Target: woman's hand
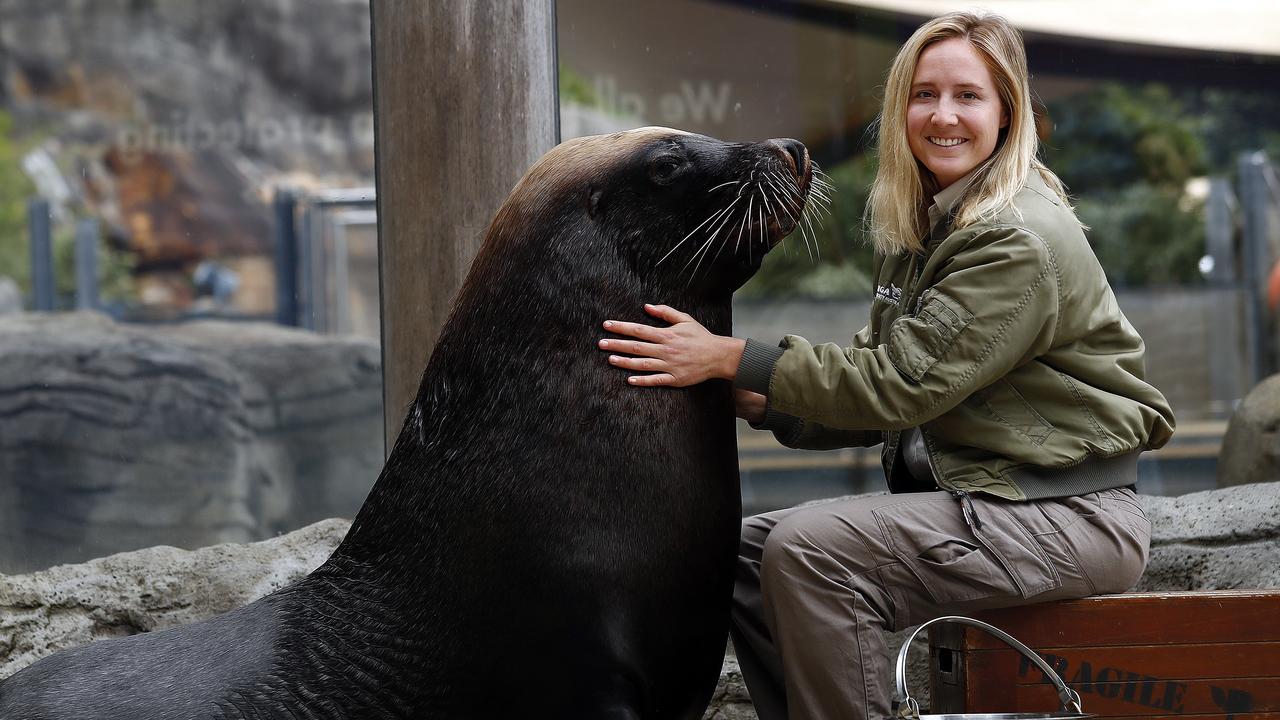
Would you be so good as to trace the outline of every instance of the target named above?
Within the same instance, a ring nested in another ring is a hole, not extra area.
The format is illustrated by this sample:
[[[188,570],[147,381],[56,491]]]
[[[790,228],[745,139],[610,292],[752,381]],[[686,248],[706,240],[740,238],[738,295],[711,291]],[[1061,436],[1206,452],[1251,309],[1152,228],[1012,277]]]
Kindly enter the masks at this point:
[[[609,355],[611,365],[629,370],[655,372],[651,375],[633,375],[626,378],[630,384],[641,386],[663,386],[686,387],[714,378],[731,379],[735,377],[745,344],[744,340],[712,334],[691,316],[667,306],[646,304],[643,309],[651,315],[671,323],[671,327],[659,328],[642,324],[608,320],[603,323],[607,331],[637,339],[601,339],[598,345],[601,349],[633,356]]]

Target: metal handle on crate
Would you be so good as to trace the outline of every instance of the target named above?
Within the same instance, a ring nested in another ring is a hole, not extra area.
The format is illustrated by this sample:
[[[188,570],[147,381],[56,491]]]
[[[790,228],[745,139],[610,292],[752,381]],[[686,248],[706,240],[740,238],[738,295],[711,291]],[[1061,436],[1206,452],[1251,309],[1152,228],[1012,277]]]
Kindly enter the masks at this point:
[[[1007,633],[985,622],[962,616],[943,616],[921,624],[907,639],[898,652],[895,675],[897,695],[893,705],[897,718],[919,720],[919,706],[915,699],[910,696],[906,686],[906,660],[913,641],[920,632],[933,624],[947,622],[972,626],[986,631],[1004,642],[1032,661],[1054,684],[1062,705],[1061,710],[1067,712],[1082,713],[1080,696],[1065,684],[1049,664],[1042,659],[1039,655]]]

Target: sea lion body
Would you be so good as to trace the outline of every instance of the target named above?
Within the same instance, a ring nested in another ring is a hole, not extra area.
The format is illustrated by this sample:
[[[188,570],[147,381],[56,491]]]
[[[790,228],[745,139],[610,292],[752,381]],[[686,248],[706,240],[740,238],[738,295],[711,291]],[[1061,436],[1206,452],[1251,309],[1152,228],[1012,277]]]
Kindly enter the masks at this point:
[[[660,301],[688,311],[714,333],[731,333],[730,294],[755,271],[763,254],[795,225],[808,188],[808,154],[793,140],[737,146],[664,128],[565,142],[532,167],[499,212],[458,296],[388,462],[343,542],[325,564],[303,580],[232,613],[190,626],[98,643],[54,655],[0,683],[0,717],[26,720],[100,718],[699,718],[714,688],[725,645],[741,509],[730,385],[716,380],[685,389],[632,388],[594,346],[603,318],[646,322],[641,304]],[[765,170],[774,178],[786,170],[797,212],[765,211],[753,210]]]

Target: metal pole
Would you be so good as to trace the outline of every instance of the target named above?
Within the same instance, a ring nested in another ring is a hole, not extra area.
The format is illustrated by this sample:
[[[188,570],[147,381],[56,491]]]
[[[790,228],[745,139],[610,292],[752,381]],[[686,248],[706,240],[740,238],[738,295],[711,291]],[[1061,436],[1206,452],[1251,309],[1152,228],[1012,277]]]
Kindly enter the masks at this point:
[[[314,269],[315,261],[312,237],[316,220],[316,209],[309,204],[305,204],[302,211],[300,232],[297,233],[297,254],[298,268],[297,275],[298,321],[297,326],[305,329],[316,330],[315,306],[316,302],[315,274]]]
[[[1248,327],[1245,323],[1244,307],[1251,299],[1242,289],[1240,278],[1241,266],[1237,244],[1235,216],[1237,205],[1228,177],[1210,178],[1210,188],[1205,209],[1206,253],[1214,262],[1207,275],[1216,315],[1221,321],[1209,323],[1209,342],[1216,351],[1207,354],[1210,385],[1210,411],[1217,416],[1229,416],[1236,402],[1248,388],[1243,384],[1248,366],[1242,363],[1242,358],[1252,357]]]
[[[1245,279],[1250,297],[1249,330],[1255,340],[1251,344],[1252,385],[1259,382],[1273,371],[1272,349],[1274,345],[1271,317],[1267,305],[1267,280],[1274,258],[1270,242],[1268,223],[1268,204],[1270,200],[1265,174],[1267,163],[1265,154],[1260,151],[1246,154],[1241,158],[1239,167],[1243,226]]]
[[[98,221],[92,219],[83,219],[77,225],[75,239],[76,309],[97,309],[99,298],[98,273],[98,253],[99,231]]]
[[[295,219],[297,203],[296,195],[289,189],[277,189],[273,202],[274,220],[274,253],[276,282],[277,322],[282,325],[291,326],[299,326],[298,283],[298,242]]]
[[[31,260],[31,277],[33,301],[33,309],[37,311],[51,311],[55,309],[55,287],[51,225],[51,210],[49,202],[43,198],[35,197],[28,200],[28,220]]]
[[[349,302],[349,256],[346,227],[335,215],[329,223],[332,240],[331,257],[333,270],[332,279],[332,312],[328,313],[330,319],[329,326],[330,331],[341,334],[351,332],[351,324]]]

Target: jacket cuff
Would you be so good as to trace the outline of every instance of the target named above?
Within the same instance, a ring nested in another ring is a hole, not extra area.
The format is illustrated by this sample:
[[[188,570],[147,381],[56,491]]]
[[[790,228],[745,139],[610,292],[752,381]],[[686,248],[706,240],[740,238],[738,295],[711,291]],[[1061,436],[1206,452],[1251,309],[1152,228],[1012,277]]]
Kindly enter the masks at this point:
[[[783,348],[764,344],[748,338],[734,379],[734,387],[762,394],[767,396],[775,364],[784,352]]]
[[[765,416],[760,423],[749,423],[752,428],[759,430],[767,430],[773,432],[778,442],[786,446],[795,441],[802,432],[804,427],[804,422],[801,418],[777,411],[771,405],[766,404]]]

